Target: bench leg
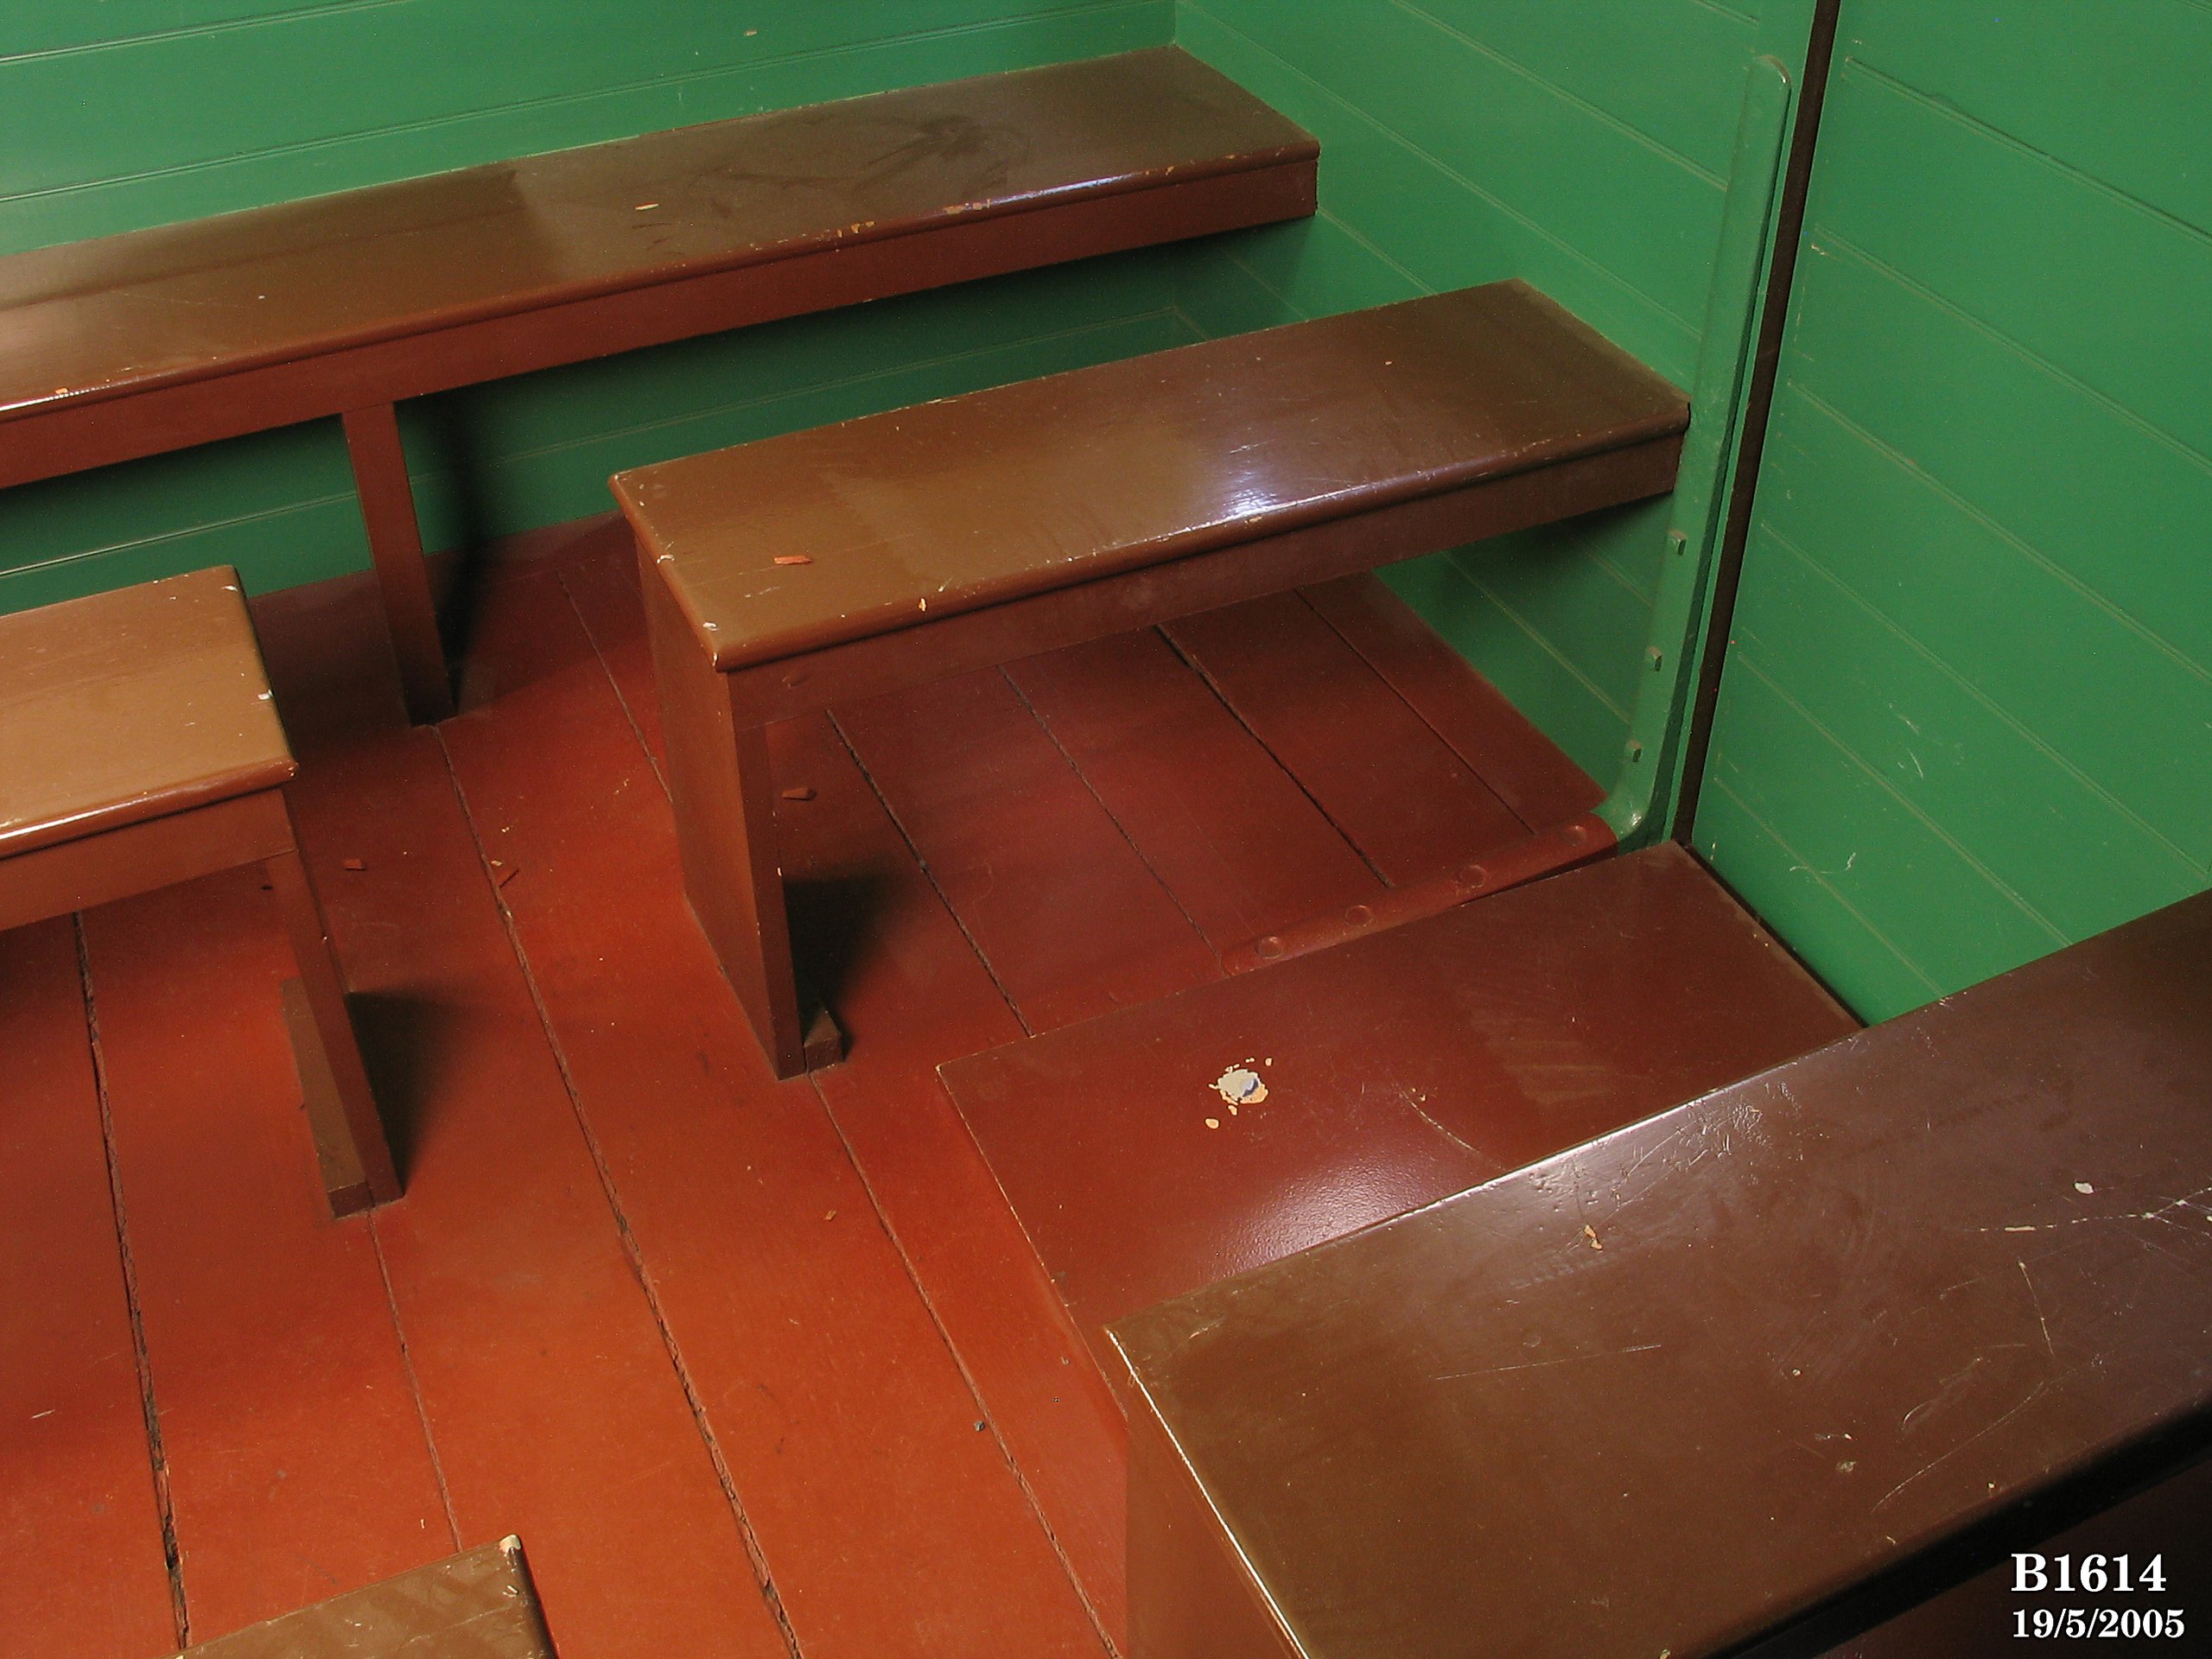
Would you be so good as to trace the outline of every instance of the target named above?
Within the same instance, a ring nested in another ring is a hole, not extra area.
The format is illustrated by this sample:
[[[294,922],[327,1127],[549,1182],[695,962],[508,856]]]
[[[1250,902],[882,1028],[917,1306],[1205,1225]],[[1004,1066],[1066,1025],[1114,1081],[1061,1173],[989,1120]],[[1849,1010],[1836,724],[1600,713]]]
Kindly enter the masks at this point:
[[[823,1008],[802,1009],[776,844],[772,791],[765,728],[740,726],[733,715],[727,683],[698,645],[658,573],[648,562],[640,571],[666,743],[670,789],[690,902],[778,1077],[835,1062],[842,1053],[842,1038]]]
[[[396,1198],[401,1192],[346,1004],[344,985],[321,908],[302,861],[295,848],[263,861],[289,935],[299,976],[284,986],[285,1012],[305,1096],[308,1116],[333,1214],[340,1217]]]
[[[341,420],[410,720],[417,724],[435,722],[452,715],[454,702],[394,407],[388,404],[346,413]]]

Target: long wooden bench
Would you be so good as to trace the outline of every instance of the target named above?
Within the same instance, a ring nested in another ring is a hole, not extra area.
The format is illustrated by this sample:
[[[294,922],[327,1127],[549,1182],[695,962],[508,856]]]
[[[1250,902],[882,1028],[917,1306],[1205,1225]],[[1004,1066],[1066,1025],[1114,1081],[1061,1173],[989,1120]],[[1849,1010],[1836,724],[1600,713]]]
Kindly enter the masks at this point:
[[[1544,1659],[1609,1654],[1704,1659],[1773,1635],[1808,1654],[2052,1532],[2202,1450],[2212,1434],[2212,901],[2208,893],[1419,1212],[1128,1318],[1112,1332],[1133,1382],[1129,1582],[1135,1659],[1414,1659],[1481,1652]],[[2141,1594],[2014,1599],[2021,1605],[2202,1606]]]
[[[341,416],[409,709],[417,720],[449,713],[450,690],[393,402],[683,338],[1018,270],[1311,213],[1318,149],[1312,137],[1185,53],[1159,49],[892,92],[656,134],[0,258],[0,488],[325,416]]]
[[[1688,410],[1681,393],[1523,284],[1502,283],[1156,353],[639,469],[613,480],[638,542],[688,889],[693,906],[779,1076],[835,1058],[839,1039],[825,1010],[803,1008],[794,975],[774,838],[764,728],[779,719],[1666,492],[1673,483]]]

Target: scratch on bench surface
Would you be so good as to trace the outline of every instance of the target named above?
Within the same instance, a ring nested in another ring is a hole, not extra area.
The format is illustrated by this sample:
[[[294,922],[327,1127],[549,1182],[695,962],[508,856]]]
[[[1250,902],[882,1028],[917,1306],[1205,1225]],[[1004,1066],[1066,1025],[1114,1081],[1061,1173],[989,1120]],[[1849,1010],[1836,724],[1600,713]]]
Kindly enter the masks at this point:
[[[2055,1349],[2039,1298],[2024,1260],[2019,1260],[2017,1264],[2026,1284],[2043,1336],[2047,1352],[2055,1359]]]
[[[1596,1354],[1570,1356],[1556,1359],[1528,1362],[1485,1369],[1434,1376],[1429,1380],[1435,1382],[1459,1380],[1560,1366],[1656,1351],[1665,1345],[1658,1343],[1650,1343]]]
[[[1872,1506],[1872,1512],[1880,1510],[1905,1489],[1999,1429],[2028,1408],[2050,1387],[2052,1378],[2039,1382],[2014,1407],[1963,1441],[1936,1458],[1893,1487]]]

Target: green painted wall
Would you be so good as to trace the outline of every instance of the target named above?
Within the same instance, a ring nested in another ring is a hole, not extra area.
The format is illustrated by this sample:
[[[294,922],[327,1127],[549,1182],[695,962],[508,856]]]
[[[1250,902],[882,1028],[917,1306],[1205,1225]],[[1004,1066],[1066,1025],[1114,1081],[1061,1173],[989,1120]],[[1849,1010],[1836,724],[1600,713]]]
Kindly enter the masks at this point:
[[[10,0],[0,7],[0,251],[9,251],[770,108],[1165,42],[1172,32],[1171,0]],[[961,390],[1175,344],[1192,337],[1175,307],[1173,256],[1145,256],[941,293],[558,371],[413,404],[402,413],[431,546],[524,529],[606,509],[606,476],[619,467]],[[0,494],[0,612],[217,562],[237,563],[257,592],[365,567],[366,551],[335,423],[320,423]]]
[[[1810,0],[1181,0],[1175,39],[1307,126],[1323,140],[1322,213],[1313,223],[1255,233],[1196,261],[1181,284],[1182,308],[1205,333],[1224,333],[1513,276],[1528,280],[1687,388],[1696,370],[1747,69],[1755,54],[1802,63]],[[1393,584],[1596,778],[1614,782],[1637,685],[1669,509],[1660,502],[1551,530],[1501,539],[1399,569]]]
[[[2190,0],[1846,1],[1777,392],[1695,840],[1716,867],[1864,1015],[1884,1018],[2207,886],[2212,862],[2212,142],[2207,142],[2212,11]]]

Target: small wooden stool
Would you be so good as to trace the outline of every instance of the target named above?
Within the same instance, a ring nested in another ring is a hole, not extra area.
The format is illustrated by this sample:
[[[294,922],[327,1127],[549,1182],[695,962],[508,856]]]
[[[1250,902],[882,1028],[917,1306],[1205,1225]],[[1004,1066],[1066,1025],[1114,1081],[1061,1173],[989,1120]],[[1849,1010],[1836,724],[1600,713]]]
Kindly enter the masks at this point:
[[[284,986],[283,1004],[325,1186],[334,1214],[342,1216],[397,1197],[400,1190],[364,1068],[325,921],[301,856],[283,787],[296,774],[234,571],[218,568],[0,618],[0,931],[258,861],[277,895],[300,976]]]

